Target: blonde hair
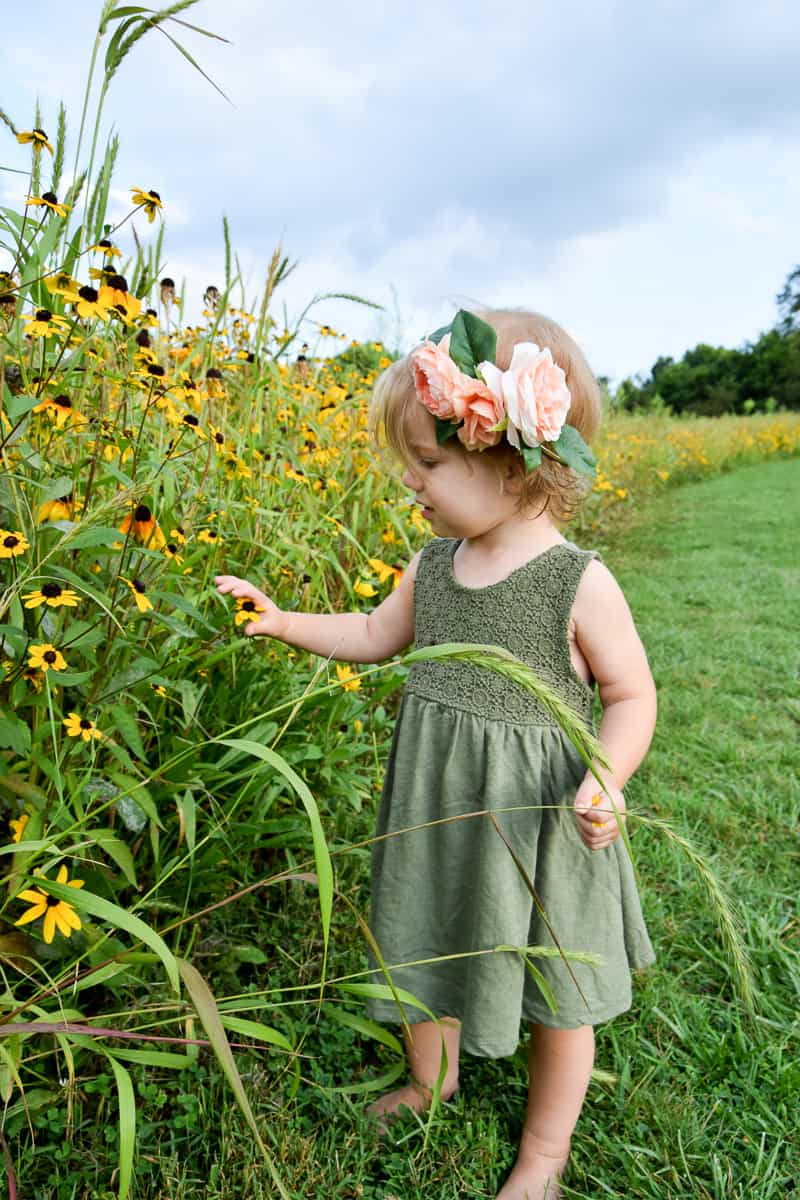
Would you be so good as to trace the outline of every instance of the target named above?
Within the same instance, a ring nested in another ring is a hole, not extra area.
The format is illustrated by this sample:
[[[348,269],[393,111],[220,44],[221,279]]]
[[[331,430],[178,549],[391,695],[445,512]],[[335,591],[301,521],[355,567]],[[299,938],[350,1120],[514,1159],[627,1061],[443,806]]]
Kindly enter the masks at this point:
[[[588,444],[599,427],[602,414],[601,394],[595,377],[583,353],[574,340],[560,325],[539,313],[512,309],[477,309],[474,313],[494,328],[497,334],[496,364],[502,371],[509,368],[514,345],[520,342],[532,342],[550,349],[554,362],[564,370],[571,397],[568,419]],[[519,511],[540,507],[542,512],[548,509],[555,522],[564,523],[574,516],[591,486],[590,480],[544,456],[540,467],[527,474],[521,455],[504,440],[498,445],[479,452],[469,452],[456,439],[447,442],[465,454],[482,453],[497,466],[502,488],[501,472],[511,466],[521,483],[517,507]],[[401,463],[409,463],[412,457],[406,434],[406,416],[418,402],[410,356],[406,355],[391,364],[376,380],[369,413],[369,430],[373,445],[381,453],[385,442]]]

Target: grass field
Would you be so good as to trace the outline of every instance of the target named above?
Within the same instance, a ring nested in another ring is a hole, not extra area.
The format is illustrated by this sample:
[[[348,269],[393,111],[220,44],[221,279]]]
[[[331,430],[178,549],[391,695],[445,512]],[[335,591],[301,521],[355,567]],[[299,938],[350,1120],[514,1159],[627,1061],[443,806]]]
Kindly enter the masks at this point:
[[[767,1200],[800,1194],[798,1019],[800,928],[797,903],[800,815],[797,662],[800,462],[787,460],[756,465],[663,493],[597,546],[625,589],[649,654],[660,693],[660,724],[648,759],[628,789],[629,808],[667,821],[696,845],[736,902],[756,984],[756,1016],[745,1014],[702,881],[680,848],[651,825],[631,821],[644,909],[659,961],[636,979],[633,1010],[597,1031],[597,1069],[613,1078],[593,1082],[574,1139],[564,1197],[624,1197],[636,1200]],[[410,1118],[379,1152],[360,1113],[366,1097],[334,1090],[373,1079],[397,1064],[397,1054],[324,1015],[303,1044],[299,1089],[277,1055],[238,1052],[239,1067],[274,1159],[291,1196],[410,1200],[491,1197],[513,1160],[525,1099],[524,1047],[509,1061],[464,1060],[460,1095],[426,1127]],[[186,1200],[197,1195],[258,1200],[277,1194],[214,1060],[202,1054],[193,1068],[178,1075],[136,1074],[139,1106],[138,1155],[133,1195],[141,1200]],[[220,995],[318,979],[320,963],[317,900],[311,890],[297,883],[207,917],[192,956]],[[111,1075],[96,1075],[76,1092],[71,1139],[66,1137],[65,1110],[57,1106],[38,1113],[35,1149],[24,1127],[19,1130],[17,1170],[21,1192],[42,1199],[112,1196],[108,1165],[117,1139]],[[363,968],[363,952],[345,906],[335,908],[331,972],[341,974]],[[367,855],[361,851],[339,860],[338,889],[365,909]],[[370,834],[369,805],[343,813],[330,833],[332,847]],[[290,1007],[270,1014],[271,1023],[292,1029]],[[261,947],[259,953],[236,954],[241,945]]]

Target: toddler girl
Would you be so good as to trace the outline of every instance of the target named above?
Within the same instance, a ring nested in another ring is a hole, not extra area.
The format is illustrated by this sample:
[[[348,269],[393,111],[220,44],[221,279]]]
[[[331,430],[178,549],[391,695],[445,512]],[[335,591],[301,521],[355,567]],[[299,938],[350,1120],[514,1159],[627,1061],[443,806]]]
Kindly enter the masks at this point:
[[[523,1021],[530,1025],[529,1096],[517,1161],[497,1200],[554,1200],[594,1063],[594,1026],[631,1006],[631,971],[655,961],[630,863],[610,801],[625,820],[624,787],[646,753],[656,721],[655,688],[624,594],[595,551],[579,549],[559,529],[580,504],[592,458],[586,446],[601,418],[598,386],[579,348],[560,326],[536,313],[502,310],[464,314],[386,370],[376,383],[371,413],[372,433],[386,438],[405,467],[403,479],[437,536],[412,558],[397,588],[370,614],[317,615],[279,610],[255,585],[230,575],[214,577],[219,593],[252,598],[264,611],[244,628],[247,635],[268,635],[326,657],[362,663],[380,662],[409,647],[460,641],[500,645],[530,665],[592,728],[595,685],[604,711],[597,732],[610,767],[596,766],[606,794],[549,712],[521,685],[483,667],[453,659],[414,663],[409,672],[395,727],[378,819],[378,834],[441,822],[375,842],[372,860],[372,930],[396,985],[414,994],[427,1011],[404,1004],[410,1081],[369,1107],[383,1123],[404,1107],[427,1109],[447,1050],[442,1096],[448,1099],[457,1088],[459,1050],[490,1058],[513,1054]],[[369,1014],[379,1021],[399,1021],[393,1001],[372,1000]],[[560,958],[553,935],[562,949],[599,954],[600,966]],[[542,917],[508,846],[524,867],[546,912]],[[547,948],[551,956],[523,955],[524,947]]]

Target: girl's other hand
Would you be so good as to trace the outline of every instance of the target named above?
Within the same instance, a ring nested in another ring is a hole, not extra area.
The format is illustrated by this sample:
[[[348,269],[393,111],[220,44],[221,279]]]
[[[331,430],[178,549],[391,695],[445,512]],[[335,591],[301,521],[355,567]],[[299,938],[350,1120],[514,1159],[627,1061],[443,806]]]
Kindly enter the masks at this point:
[[[574,803],[579,834],[586,845],[593,850],[603,849],[619,837],[620,832],[610,800],[613,800],[622,821],[626,821],[626,802],[622,791],[608,782],[605,786],[605,792],[592,776],[583,781],[577,792]]]
[[[280,638],[288,622],[288,615],[280,609],[261,591],[248,581],[232,575],[217,575],[212,579],[219,593],[224,595],[229,593],[238,599],[249,599],[264,611],[256,614],[255,618],[244,627],[244,633],[248,636],[270,636]]]

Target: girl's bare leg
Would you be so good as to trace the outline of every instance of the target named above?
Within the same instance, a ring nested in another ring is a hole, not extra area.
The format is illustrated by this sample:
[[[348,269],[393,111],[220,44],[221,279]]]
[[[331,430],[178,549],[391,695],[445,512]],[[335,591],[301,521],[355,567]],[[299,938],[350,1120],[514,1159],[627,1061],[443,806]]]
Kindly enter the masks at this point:
[[[404,1086],[381,1097],[367,1108],[368,1113],[382,1121],[395,1115],[403,1105],[419,1112],[426,1110],[430,1105],[432,1092],[441,1068],[443,1038],[447,1056],[447,1067],[441,1090],[442,1099],[448,1099],[457,1088],[460,1032],[460,1021],[445,1016],[438,1023],[430,1021],[410,1025],[410,1036],[405,1036],[406,1051],[411,1075],[410,1081]]]
[[[517,1161],[508,1179],[498,1194],[497,1200],[557,1200],[561,1193],[558,1181],[568,1158],[572,1134],[583,1104],[594,1060],[594,1029],[587,1025],[574,1029],[558,1029],[532,1024],[529,1057],[530,1082],[527,1110]]]

